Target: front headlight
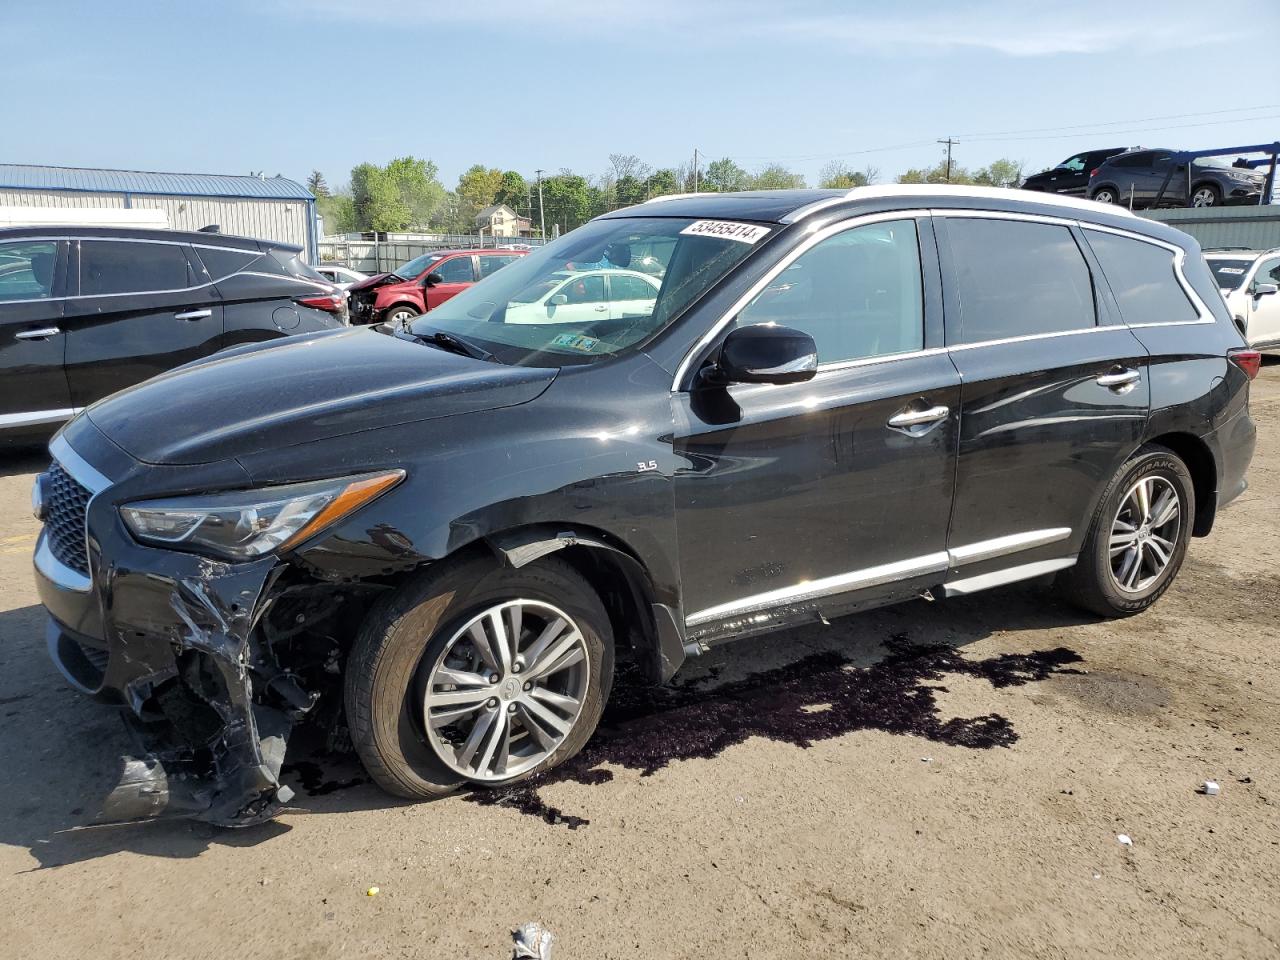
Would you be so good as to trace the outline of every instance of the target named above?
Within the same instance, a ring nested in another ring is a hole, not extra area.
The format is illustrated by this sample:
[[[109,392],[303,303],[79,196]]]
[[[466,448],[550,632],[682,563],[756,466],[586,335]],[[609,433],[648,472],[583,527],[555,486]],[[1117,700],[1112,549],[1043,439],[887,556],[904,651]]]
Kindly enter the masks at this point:
[[[120,512],[131,533],[141,542],[192,552],[212,554],[230,560],[250,560],[274,551],[289,549],[335,523],[397,484],[405,475],[401,470],[337,479],[207,495],[137,502],[120,507]]]

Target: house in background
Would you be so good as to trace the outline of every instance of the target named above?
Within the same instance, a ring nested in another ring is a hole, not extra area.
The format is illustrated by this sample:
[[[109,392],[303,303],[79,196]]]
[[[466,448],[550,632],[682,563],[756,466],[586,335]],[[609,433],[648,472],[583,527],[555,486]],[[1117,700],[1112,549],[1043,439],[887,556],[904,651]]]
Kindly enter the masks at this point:
[[[126,222],[150,216],[176,230],[195,230],[216,224],[223,233],[274,240],[302,247],[307,261],[316,262],[316,221],[315,198],[305,187],[287,178],[273,177],[185,174],[10,164],[0,163],[0,207],[11,208],[9,219],[14,220],[19,210],[26,211],[23,220],[33,223],[71,223],[75,225]],[[47,213],[32,208],[57,209]]]
[[[477,234],[498,237],[508,237],[512,238],[533,236],[532,222],[529,218],[521,217],[511,208],[503,203],[486,207],[477,213],[475,220]]]

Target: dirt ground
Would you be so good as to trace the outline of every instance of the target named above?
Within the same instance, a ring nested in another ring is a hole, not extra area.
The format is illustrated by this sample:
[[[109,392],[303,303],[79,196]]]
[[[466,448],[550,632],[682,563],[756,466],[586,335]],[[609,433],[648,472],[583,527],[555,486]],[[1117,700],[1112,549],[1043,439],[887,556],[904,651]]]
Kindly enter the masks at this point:
[[[1222,514],[1211,538],[1195,541],[1178,583],[1150,612],[1126,621],[1096,622],[1027,587],[934,604],[923,601],[721,648],[696,661],[671,691],[620,688],[605,729],[565,774],[489,805],[462,796],[419,806],[395,801],[365,782],[358,767],[331,758],[292,757],[297,806],[267,827],[231,833],[184,821],[87,827],[128,743],[115,715],[66,688],[48,661],[29,566],[36,525],[27,508],[34,456],[0,465],[0,958],[510,957],[510,928],[536,918],[556,933],[556,958],[777,957],[1280,957],[1280,364],[1269,362],[1254,386],[1252,410],[1261,430],[1248,493]],[[1217,798],[1195,792],[1206,778],[1222,784]]]

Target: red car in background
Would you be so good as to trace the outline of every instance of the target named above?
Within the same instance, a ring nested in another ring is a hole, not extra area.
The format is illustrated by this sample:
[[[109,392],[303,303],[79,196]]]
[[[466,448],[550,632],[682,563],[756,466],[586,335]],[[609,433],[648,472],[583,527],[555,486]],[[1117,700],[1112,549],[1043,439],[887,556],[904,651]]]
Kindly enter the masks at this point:
[[[400,322],[431,310],[476,282],[527,253],[523,250],[490,248],[469,250],[441,250],[422,255],[402,265],[392,272],[374,276],[349,287],[350,322],[354,325],[387,322]]]

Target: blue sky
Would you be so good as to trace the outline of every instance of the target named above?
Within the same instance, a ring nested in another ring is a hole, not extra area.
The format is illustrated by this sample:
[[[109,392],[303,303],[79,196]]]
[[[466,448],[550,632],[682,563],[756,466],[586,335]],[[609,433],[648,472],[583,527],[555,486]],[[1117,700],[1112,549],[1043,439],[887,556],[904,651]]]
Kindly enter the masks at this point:
[[[955,161],[974,168],[1005,155],[1038,170],[1084,147],[1140,144],[1193,148],[1280,140],[1280,92],[1272,52],[1280,27],[1280,8],[1270,2],[1249,4],[1221,17],[1203,3],[1013,2],[891,4],[808,0],[639,0],[625,5],[594,0],[217,0],[181,2],[47,0],[7,6],[0,19],[0,161],[222,173],[279,172],[299,180],[316,167],[336,186],[356,163],[410,154],[435,160],[448,187],[474,161],[528,173],[538,168],[600,174],[611,152],[634,153],[656,168],[686,161],[696,146],[708,158],[731,156],[749,170],[777,160],[811,178],[832,157],[879,168],[884,179],[940,159],[939,137],[955,136]]]

